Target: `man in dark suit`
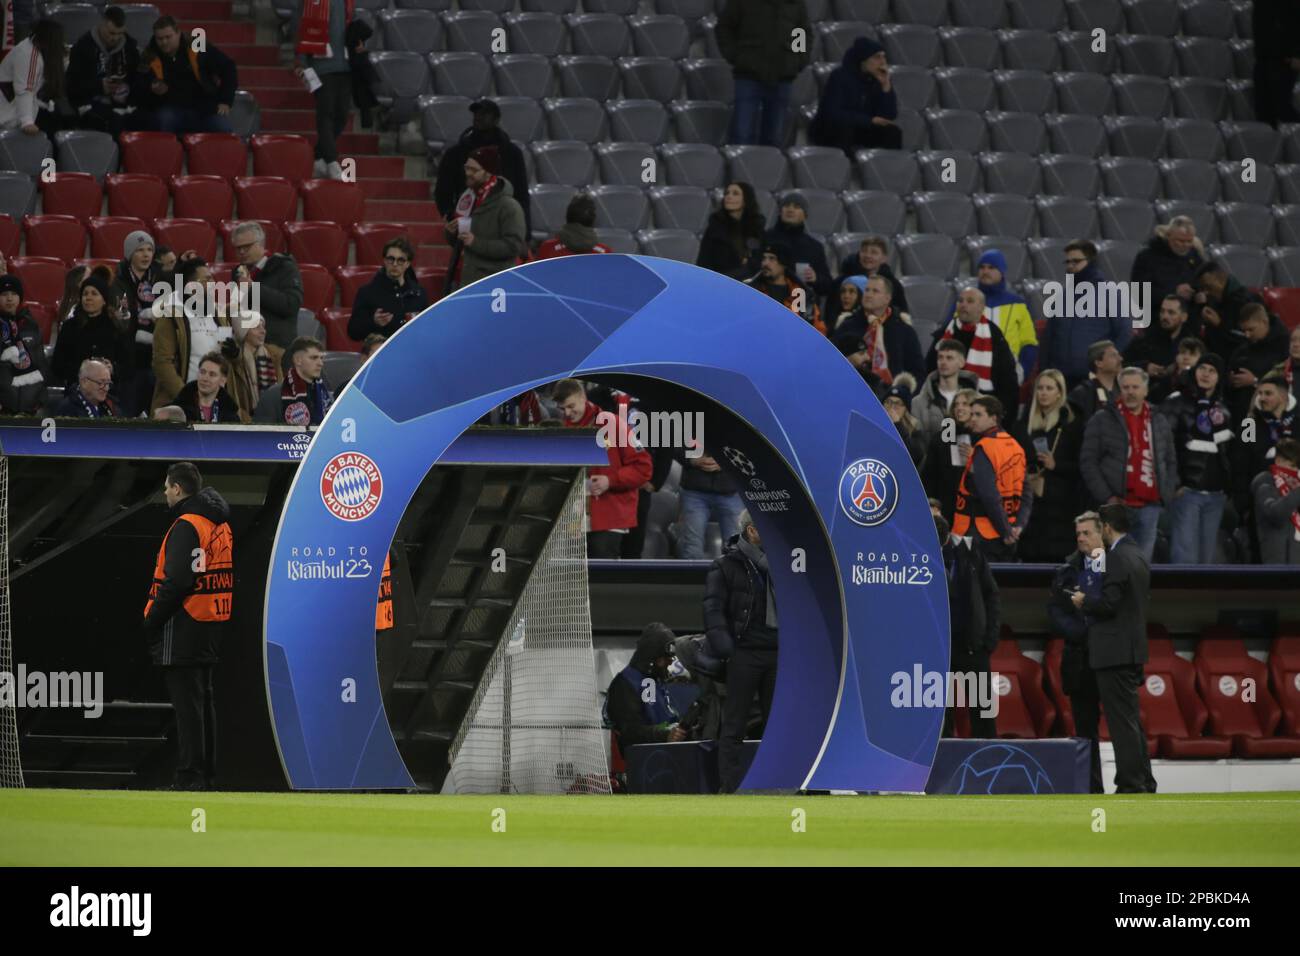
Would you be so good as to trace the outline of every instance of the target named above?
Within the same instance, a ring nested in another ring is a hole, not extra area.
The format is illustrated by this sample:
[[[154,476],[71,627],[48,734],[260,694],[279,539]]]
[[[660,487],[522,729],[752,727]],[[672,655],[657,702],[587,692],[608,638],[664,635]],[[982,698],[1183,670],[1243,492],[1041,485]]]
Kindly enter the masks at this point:
[[[946,713],[942,732],[945,737],[954,736],[955,712],[958,703],[968,709],[971,738],[996,739],[996,711],[991,708],[991,699],[979,700],[973,689],[986,687],[996,694],[991,677],[990,654],[997,646],[1000,630],[1000,605],[999,590],[983,552],[972,540],[951,535],[948,523],[940,514],[934,514],[934,520],[941,547],[948,587],[951,630],[950,674],[957,675],[957,688],[963,688],[960,703],[955,692]]]
[[[1082,591],[1075,591],[1070,600],[1089,620],[1088,637],[1089,663],[1095,675],[1103,709],[1107,717],[1117,765],[1115,781],[1118,793],[1155,793],[1156,786],[1140,716],[1138,693],[1148,655],[1146,620],[1149,595],[1150,569],[1140,546],[1129,535],[1129,514],[1123,503],[1103,505],[1099,510],[1105,553],[1100,597],[1089,597]]]

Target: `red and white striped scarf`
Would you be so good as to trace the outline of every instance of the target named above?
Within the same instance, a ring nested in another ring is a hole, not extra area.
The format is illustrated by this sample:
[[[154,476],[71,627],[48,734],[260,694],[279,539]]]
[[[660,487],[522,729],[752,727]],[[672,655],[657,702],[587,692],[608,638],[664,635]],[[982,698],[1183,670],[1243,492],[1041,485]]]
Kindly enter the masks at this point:
[[[497,185],[499,178],[495,175],[491,175],[479,188],[467,187],[459,199],[454,212],[454,219],[470,218],[475,210],[482,204]]]
[[[965,367],[977,376],[979,391],[989,393],[994,391],[992,376],[993,358],[993,342],[990,324],[987,313],[983,313],[977,322],[967,352]],[[957,338],[956,331],[960,328],[958,316],[954,315],[945,329],[942,338],[947,339]]]
[[[1300,486],[1300,470],[1293,468],[1286,468],[1274,463],[1270,468],[1271,477],[1280,496],[1284,497]],[[1300,542],[1300,510],[1296,510],[1290,516],[1296,540]]]

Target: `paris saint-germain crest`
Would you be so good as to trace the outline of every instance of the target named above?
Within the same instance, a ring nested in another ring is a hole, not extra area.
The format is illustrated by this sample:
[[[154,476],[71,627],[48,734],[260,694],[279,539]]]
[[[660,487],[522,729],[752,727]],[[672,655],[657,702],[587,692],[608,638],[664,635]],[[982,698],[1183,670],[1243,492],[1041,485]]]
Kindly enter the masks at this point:
[[[846,468],[839,483],[839,499],[842,510],[850,520],[864,527],[873,527],[886,521],[894,511],[899,495],[897,480],[887,465],[875,459],[866,458],[855,461]]]

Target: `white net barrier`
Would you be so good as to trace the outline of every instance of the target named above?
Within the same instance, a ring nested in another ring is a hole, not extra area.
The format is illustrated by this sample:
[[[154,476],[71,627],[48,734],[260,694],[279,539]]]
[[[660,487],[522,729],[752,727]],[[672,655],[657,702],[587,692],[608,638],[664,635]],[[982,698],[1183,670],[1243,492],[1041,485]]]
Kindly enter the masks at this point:
[[[586,559],[584,471],[574,484],[492,657],[451,750],[451,766],[443,786],[443,793],[516,793],[529,794],[610,793],[607,756],[596,690]]]
[[[10,606],[8,538],[8,459],[0,455],[0,683],[8,682],[13,693],[9,694],[0,689],[0,788],[20,788],[24,786],[19,753],[16,714],[16,695],[23,690],[13,685],[14,676]]]

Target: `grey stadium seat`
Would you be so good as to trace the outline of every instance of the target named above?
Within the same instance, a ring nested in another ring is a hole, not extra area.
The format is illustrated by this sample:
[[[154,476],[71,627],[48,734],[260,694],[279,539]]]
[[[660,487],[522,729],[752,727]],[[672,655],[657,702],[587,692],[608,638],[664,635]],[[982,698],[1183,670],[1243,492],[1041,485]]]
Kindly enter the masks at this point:
[[[125,27],[126,33],[134,39],[142,51],[152,39],[153,25],[162,13],[155,4],[120,4],[126,19]],[[70,45],[76,42],[79,36],[70,36],[65,34],[65,41]]]
[[[554,139],[574,139],[594,143],[607,138],[607,116],[602,105],[594,99],[571,97],[555,97],[541,100],[541,105],[545,115],[550,137]]]
[[[924,112],[931,147],[938,149],[962,150],[973,153],[981,151],[987,146],[987,130],[983,117],[978,113],[966,110],[930,108]]]
[[[1267,249],[1267,256],[1271,269],[1272,285],[1292,288],[1300,285],[1300,248],[1288,247],[1276,247]]]
[[[622,229],[633,233],[650,225],[650,201],[646,191],[636,185],[603,185],[589,190],[597,209],[596,223],[598,227]]]
[[[628,25],[631,31],[634,50],[637,56],[660,57],[676,60],[685,58],[690,44],[690,31],[682,17],[667,15],[640,15],[628,18]]]
[[[1181,117],[1201,119],[1216,122],[1226,117],[1228,102],[1227,89],[1224,81],[1193,76],[1170,77],[1169,84],[1172,94],[1175,113]]]
[[[1097,242],[1098,252],[1098,260],[1104,273],[1113,279],[1126,282],[1131,275],[1133,261],[1144,246],[1143,242],[1120,239],[1102,239]]]
[[[888,0],[831,0],[831,11],[836,20],[862,21],[873,23],[881,22],[888,19]]]
[[[578,190],[573,187],[557,184],[534,184],[529,187],[530,213],[534,235],[548,238],[556,232],[565,224],[567,206]]]
[[[937,27],[947,22],[948,15],[947,0],[892,0],[891,6],[893,18],[901,22],[922,24]]]
[[[920,189],[921,177],[914,154],[907,151],[881,149],[859,150],[854,156],[860,180],[866,188],[893,192],[899,195],[906,195]]]
[[[490,61],[483,54],[466,52],[435,52],[427,55],[426,59],[431,70],[433,90],[435,94],[463,96],[475,99],[488,95],[492,87],[492,69]]]
[[[1188,200],[1173,200],[1167,199],[1157,201],[1154,205],[1158,218],[1162,223],[1166,223],[1176,216],[1185,216],[1191,219],[1196,225],[1197,236],[1204,242],[1211,242],[1217,238],[1217,221],[1210,204]]]
[[[771,191],[786,188],[791,180],[788,161],[784,152],[777,147],[750,145],[729,145],[722,148],[721,153],[726,161],[729,179],[748,182],[756,189]]]
[[[972,197],[976,212],[978,232],[985,235],[1015,235],[1023,238],[1034,234],[1036,225],[1036,210],[1032,201],[1026,196],[997,193],[977,193]]]
[[[1219,127],[1214,123],[1208,120],[1184,118],[1167,118],[1164,122],[1166,130],[1166,153],[1168,157],[1214,161],[1220,159],[1224,154],[1224,146]]]
[[[1142,116],[1107,116],[1103,122],[1108,134],[1110,153],[1114,155],[1142,157],[1153,160],[1163,155],[1166,132],[1164,125],[1158,119]]]
[[[514,0],[461,0],[460,5],[461,9],[469,11],[488,11],[497,14],[503,14],[514,8]],[[365,2],[376,2],[383,6],[384,0],[365,0]]]
[[[895,244],[898,250],[901,270],[905,275],[943,277],[956,274],[959,264],[959,253],[957,245],[949,235],[914,233],[895,237]]]
[[[390,51],[406,51],[424,54],[442,49],[442,22],[437,13],[425,10],[383,10],[378,13],[378,21],[383,34],[383,49]]]
[[[628,54],[631,49],[631,33],[626,19],[622,16],[606,13],[569,14],[565,17],[573,53],[577,55],[594,55],[614,59]]]
[[[938,99],[934,71],[927,68],[914,66],[891,67],[891,84],[894,90],[899,107],[919,111],[936,104]]]
[[[925,148],[930,143],[928,127],[922,112],[912,110],[900,109],[895,121],[902,131],[902,149],[907,150],[915,150]]]
[[[1103,153],[1106,140],[1106,130],[1097,116],[1069,114],[1050,114],[1043,118],[1048,132],[1050,145],[1053,152],[1073,154],[1092,157]]]
[[[1064,114],[1080,114],[1099,117],[1113,110],[1114,90],[1106,76],[1097,73],[1083,72],[1063,72],[1052,75],[1060,111]]]
[[[1168,114],[1171,97],[1170,89],[1166,78],[1136,74],[1115,74],[1110,78],[1115,90],[1115,100],[1119,113],[1127,115],[1160,118]]]
[[[230,114],[230,120],[233,133],[246,140],[260,131],[261,127],[261,112],[260,107],[251,93],[245,90],[237,90],[235,96]]]
[[[1224,39],[1192,36],[1181,36],[1174,39],[1173,45],[1177,55],[1180,71],[1183,75],[1222,80],[1233,76],[1234,62],[1229,46]]]
[[[698,256],[699,240],[693,232],[689,230],[666,228],[640,230],[636,235],[642,254],[681,261],[694,264]]]
[[[804,188],[799,190],[809,205],[806,223],[808,232],[820,235],[828,235],[845,230],[847,222],[847,214],[839,194],[829,190],[814,188]]]
[[[1064,247],[1074,238],[1044,237],[1026,240],[1025,246],[1031,260],[1033,275],[1039,279],[1062,279],[1065,273],[1064,260]]]
[[[621,16],[633,15],[637,7],[639,0],[583,0],[582,7],[586,11],[615,14]]]
[[[1223,121],[1219,125],[1224,141],[1227,157],[1231,159],[1254,158],[1258,164],[1273,164],[1281,161],[1282,157],[1283,141],[1280,133],[1275,129],[1262,122],[1250,121]]]
[[[995,69],[1000,60],[1000,48],[997,36],[987,26],[954,26],[939,28],[938,33],[944,61],[949,66],[969,67],[990,70]]]
[[[64,130],[55,134],[56,158],[57,170],[64,172],[80,172],[89,173],[102,180],[104,176],[117,170],[119,157],[119,150],[116,141],[105,132],[87,130]]]
[[[1102,190],[1106,195],[1139,199],[1151,202],[1161,195],[1161,173],[1156,163],[1150,160],[1134,157],[1117,157],[1109,156],[1100,158],[1098,165],[1102,175]]]
[[[602,142],[596,144],[594,148],[600,170],[601,179],[603,183],[615,185],[628,185],[644,188],[643,171],[648,168],[656,171],[656,181],[660,180],[657,173],[658,160],[653,147],[649,143],[633,142]]]
[[[596,227],[597,241],[605,245],[614,253],[637,254],[640,250],[633,234],[627,230],[621,229]]]
[[[503,18],[506,29],[509,52],[516,54],[531,54],[552,57],[563,52],[568,31],[562,17],[556,12],[527,11],[519,13],[506,13]]]
[[[454,143],[468,125],[469,107],[472,101],[469,97],[461,95],[426,95],[418,101],[423,136],[431,151],[440,152],[446,144]]]
[[[1288,163],[1273,166],[1274,174],[1279,187],[1279,200],[1284,203],[1300,203],[1300,165]]]
[[[1237,38],[1228,42],[1229,48],[1233,55],[1234,65],[1234,73],[1239,76],[1249,76],[1253,74],[1255,58],[1254,53],[1254,43],[1252,39]]]
[[[1095,160],[1088,156],[1076,154],[1048,154],[1040,157],[1039,164],[1041,168],[1044,191],[1048,194],[1091,199],[1096,197],[1101,187],[1101,176]]]
[[[62,26],[66,45],[72,45],[84,34],[96,27],[101,18],[100,6],[84,3],[60,3],[48,9],[46,16]]]
[[[976,270],[976,264],[983,253],[991,249],[996,249],[1003,254],[1007,262],[1006,278],[1009,283],[1018,283],[1028,275],[1028,256],[1023,244],[1023,239],[1013,235],[979,235],[967,238],[963,244],[971,264],[973,274]]]
[[[1119,64],[1122,72],[1144,74],[1168,77],[1174,73],[1176,58],[1172,40],[1165,36],[1123,34],[1113,38],[1113,42],[1119,53]]]
[[[921,151],[915,155],[922,174],[922,189],[928,191],[953,192],[970,195],[980,189],[980,169],[973,155],[964,151]]]
[[[527,143],[540,137],[544,128],[544,119],[539,101],[528,96],[495,96],[494,101],[501,111],[500,127],[517,143]]]
[[[792,147],[787,152],[795,188],[816,188],[840,191],[848,185],[851,169],[848,158],[843,151],[837,148],[813,146]]]
[[[821,59],[838,65],[842,60],[844,55],[858,38],[863,36],[874,37],[875,29],[870,23],[856,21],[840,21],[820,22],[812,21],[813,29],[821,48]]]
[[[1010,21],[1016,27],[1045,30],[1049,31],[1062,28],[1066,17],[1064,0],[1006,0],[1009,9]]]
[[[1097,215],[1094,203],[1090,200],[1072,196],[1041,196],[1034,201],[1038,211],[1041,234],[1045,237],[1075,238],[1095,236],[1098,232]]]
[[[1277,198],[1278,187],[1272,165],[1259,164],[1254,168],[1254,182],[1243,182],[1243,162],[1231,160],[1222,160],[1217,166],[1221,196],[1226,201],[1254,202],[1263,205],[1272,204]]]
[[[950,18],[955,25],[966,27],[981,26],[995,29],[1004,25],[1006,21],[1006,7],[1005,0],[950,0],[949,7]]]
[[[588,97],[604,102],[614,98],[619,85],[619,72],[611,58],[592,55],[563,55],[556,58],[556,69],[561,81],[562,95],[568,97]]]
[[[1040,71],[1018,70],[1000,70],[992,74],[999,105],[1002,110],[1035,114],[1042,114],[1056,110],[1056,92],[1051,76]]]
[[[522,0],[521,7],[526,12],[546,12],[560,14],[571,12],[577,8],[577,0]],[[446,0],[438,0],[438,2],[446,2]]]
[[[1037,70],[1050,73],[1061,67],[1061,55],[1058,46],[1051,34],[1044,31],[1017,29],[1004,29],[996,31],[1000,47],[1004,66],[1009,69],[1024,69]]]
[[[659,151],[664,165],[663,171],[668,185],[696,186],[710,189],[723,185],[725,177],[725,164],[722,156],[715,146],[699,143],[679,142],[661,146]]]
[[[708,99],[731,104],[734,100],[734,77],[730,65],[724,60],[702,58],[684,60],[681,65],[686,84],[687,97],[698,100]]]
[[[655,226],[661,229],[684,229],[699,233],[703,231],[711,208],[708,191],[697,187],[675,186],[660,186],[648,190]]]
[[[1300,205],[1286,204],[1272,207],[1276,234],[1278,243],[1284,246],[1300,246]]]
[[[1181,4],[1182,22],[1182,31],[1186,36],[1213,37],[1227,40],[1235,35],[1235,23],[1233,5],[1223,0],[1184,0]]]
[[[1266,285],[1269,280],[1269,263],[1266,255],[1257,245],[1227,244],[1215,244],[1208,247],[1209,257],[1225,265],[1233,276],[1244,285],[1250,288]]]
[[[497,95],[522,96],[539,99],[550,95],[555,84],[551,58],[537,54],[497,54],[492,57],[492,66]]]
[[[7,215],[16,223],[22,223],[23,217],[34,212],[36,204],[36,187],[33,178],[24,173],[16,171],[0,171],[0,213]]]
[[[1117,54],[1116,38],[1109,38],[1103,52],[1094,51],[1094,42],[1091,32],[1071,31],[1060,31],[1055,38],[1060,54],[1060,61],[1065,71],[1095,72],[1108,75],[1119,70],[1119,58]]]
[[[697,19],[722,8],[710,0],[654,0],[654,8],[656,13],[681,17],[689,23],[693,19]]]
[[[1225,243],[1270,244],[1274,241],[1275,222],[1273,208],[1250,202],[1217,202],[1213,207],[1218,222],[1220,239]]]
[[[1006,152],[986,152],[979,155],[978,160],[982,169],[985,188],[991,193],[1014,194],[1024,196],[1032,196],[1042,191],[1041,172],[1037,159],[1033,156],[1020,153]]]
[[[1035,155],[1044,151],[1047,145],[1046,128],[1039,114],[1028,112],[998,112],[985,113],[986,126],[989,134],[989,144],[992,151],[1020,152]]]
[[[893,235],[903,231],[907,212],[905,202],[898,194],[876,190],[845,191],[842,198],[848,214],[848,227],[855,233]]]
[[[1122,32],[1125,28],[1124,14],[1119,0],[1066,0],[1067,21],[1071,29],[1080,30],[1091,30],[1099,28],[1110,34]]]
[[[582,140],[532,142],[529,147],[533,154],[537,182],[556,183],[583,188],[594,180],[596,162],[589,144]]]
[[[1044,316],[1044,304],[1046,297],[1043,290],[1046,280],[1037,278],[1023,280],[1016,289],[1025,300],[1032,316]]]
[[[716,147],[725,143],[732,109],[724,102],[711,100],[679,100],[669,104],[677,141],[706,144]]]
[[[429,92],[431,78],[427,63],[420,53],[401,51],[369,52],[369,59],[375,73],[376,81],[373,90],[379,102],[390,109],[390,122],[401,124],[416,114],[418,99]]]
[[[606,106],[610,121],[611,136],[618,141],[649,143],[661,143],[667,141],[668,115],[661,102],[645,99],[625,99],[608,102]]]
[[[1227,91],[1229,106],[1229,114],[1231,118],[1240,121],[1252,121],[1256,119],[1254,108],[1254,82],[1250,79],[1243,79],[1231,78],[1226,81],[1225,86]]]
[[[948,282],[937,275],[915,274],[900,276],[899,280],[907,295],[913,326],[922,342],[923,349],[938,327],[952,316],[955,300],[955,294]]]
[[[1180,16],[1176,0],[1123,0],[1128,32],[1164,36],[1172,36],[1180,30]]]
[[[890,63],[931,68],[938,64],[940,50],[938,34],[933,28],[920,25],[892,23],[881,27],[878,31],[879,38],[886,51]]]
[[[945,67],[933,71],[939,93],[940,105],[947,109],[969,110],[981,113],[992,108],[995,102],[993,75],[987,71],[971,68]]]
[[[676,61],[662,57],[638,57],[620,57],[616,62],[623,84],[624,96],[633,99],[648,99],[666,103],[677,97],[682,85],[681,73]]]
[[[503,24],[496,13],[485,10],[461,10],[442,14],[443,23],[447,48],[455,51],[474,52],[489,55],[494,52],[492,48],[493,31],[503,28]]]
[[[912,195],[911,201],[917,217],[917,227],[919,231],[929,233],[941,233],[959,240],[975,232],[975,215],[973,203],[969,197],[953,193],[937,192],[923,192]]]
[[[1135,241],[1144,241],[1150,237],[1156,225],[1156,217],[1150,201],[1119,197],[1104,197],[1097,200],[1096,205],[1100,223],[1100,236],[1107,239]]]
[[[341,352],[329,351],[324,354],[324,375],[326,380],[336,392],[345,386],[361,367],[365,359],[360,353],[345,351]]]

